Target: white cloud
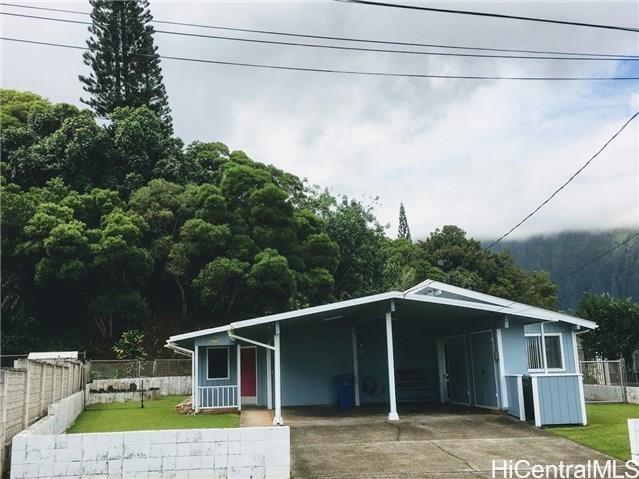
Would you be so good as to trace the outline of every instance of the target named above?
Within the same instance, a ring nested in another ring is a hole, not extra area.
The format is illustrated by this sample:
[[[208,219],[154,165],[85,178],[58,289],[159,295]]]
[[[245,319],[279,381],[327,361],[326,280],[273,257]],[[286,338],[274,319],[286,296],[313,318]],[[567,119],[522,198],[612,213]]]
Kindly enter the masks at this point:
[[[167,60],[163,66],[177,133],[186,140],[221,140],[262,162],[274,164],[338,192],[357,197],[380,197],[379,220],[390,224],[394,236],[400,200],[404,202],[414,237],[419,237],[444,224],[457,224],[480,238],[494,237],[509,229],[585,162],[639,105],[637,83],[511,82],[376,78],[275,71],[172,62]],[[639,54],[632,34],[587,29],[423,14],[334,3],[192,3],[152,2],[155,18],[210,24],[359,37],[494,47]],[[467,59],[344,52],[184,38],[157,34],[160,53],[200,58],[383,71],[518,75],[613,75],[617,66],[611,62],[567,62]],[[627,131],[548,206],[517,232],[519,236],[571,228],[595,228],[628,225],[636,221],[638,137],[637,125]],[[35,90],[55,101],[77,102],[82,93],[77,77],[83,67],[79,52],[3,43],[2,83],[5,87]],[[471,8],[527,15],[624,24],[637,17],[637,3],[522,2],[475,4]],[[85,27],[3,18],[4,35],[82,44],[86,36]],[[53,4],[60,8],[89,9],[86,3]],[[469,7],[456,2],[456,9]]]

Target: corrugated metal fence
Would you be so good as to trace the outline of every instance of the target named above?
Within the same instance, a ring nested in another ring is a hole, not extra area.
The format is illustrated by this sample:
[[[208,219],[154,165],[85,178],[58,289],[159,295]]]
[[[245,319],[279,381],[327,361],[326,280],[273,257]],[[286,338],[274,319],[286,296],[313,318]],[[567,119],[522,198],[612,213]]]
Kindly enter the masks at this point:
[[[14,360],[14,368],[6,368],[0,369],[0,473],[4,474],[9,466],[8,456],[12,439],[15,435],[40,418],[46,415],[49,405],[69,395],[81,390],[86,377],[84,366],[80,361],[72,360],[39,361],[24,359]]]

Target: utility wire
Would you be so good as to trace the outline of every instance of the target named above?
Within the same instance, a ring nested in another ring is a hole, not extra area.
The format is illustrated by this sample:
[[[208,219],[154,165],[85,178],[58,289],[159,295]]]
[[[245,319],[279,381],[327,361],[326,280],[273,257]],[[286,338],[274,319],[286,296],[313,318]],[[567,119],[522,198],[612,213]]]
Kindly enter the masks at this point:
[[[639,111],[637,111],[629,118],[613,136],[609,138],[599,150],[585,163],[546,199],[530,213],[526,216],[518,223],[496,240],[489,244],[486,249],[490,249],[503,240],[535,214],[548,203],[563,189],[579,175],[594,159],[598,157],[615,138],[639,115]]]
[[[339,2],[384,7],[424,11],[440,13],[487,17],[512,20],[526,21],[556,24],[583,27],[624,31],[639,33],[639,28],[613,25],[587,23],[583,22],[569,21],[532,17],[483,12],[463,10],[457,10],[402,4],[391,3],[368,0],[333,0]]]
[[[557,283],[565,279],[590,266],[628,243],[634,239],[639,237],[639,231],[619,243],[610,248],[591,260],[583,264],[566,274],[556,279],[552,279],[553,283]],[[557,300],[558,302],[576,295],[576,294],[588,292],[583,290],[577,290],[560,296]],[[515,313],[521,314],[532,309],[542,308],[537,306],[532,306],[519,310],[512,311]],[[496,313],[506,310],[519,301],[513,301],[503,307]]]
[[[471,75],[456,75],[404,73],[371,71],[351,70],[290,66],[227,61],[194,58],[178,56],[158,55],[161,59],[190,62],[222,65],[279,70],[340,74],[349,75],[384,77],[421,78],[475,80],[501,80],[524,81],[620,81],[639,80],[639,77],[577,77],[573,76],[555,77],[531,76],[493,76]],[[0,40],[37,45],[59,47],[86,51],[91,49],[87,47],[57,43],[7,37],[0,37]],[[140,56],[151,56],[143,54],[134,54]]]
[[[337,41],[417,47],[484,51],[546,55],[559,55],[597,57],[612,57],[620,59],[630,59],[639,58],[637,55],[632,55],[597,53],[589,53],[566,51],[532,50],[520,49],[494,48],[470,46],[392,41],[347,37],[305,34],[267,30],[238,28],[192,23],[172,21],[167,21],[152,19],[151,23],[229,31],[270,35]],[[0,5],[21,8],[83,15],[90,16],[90,13],[79,11],[17,4],[0,2]]]
[[[531,60],[559,60],[582,61],[617,61],[621,60],[632,61],[639,61],[639,57],[633,58],[614,57],[550,56],[513,55],[493,54],[460,53],[386,49],[359,47],[281,41],[233,37],[192,33],[161,30],[155,30],[156,33],[201,38],[235,41],[262,44],[341,50],[364,52],[391,53],[434,56],[480,58],[489,58]],[[93,23],[83,21],[32,15],[11,13],[7,12],[0,12],[3,15],[32,19],[52,21],[67,23],[87,25],[91,25]]]
[[[609,254],[613,252],[622,246],[628,243],[634,239],[639,237],[639,231],[604,252],[591,260],[591,261],[585,263],[566,274],[560,277],[555,280],[557,282],[561,281],[566,278],[573,275],[578,272],[598,261]]]

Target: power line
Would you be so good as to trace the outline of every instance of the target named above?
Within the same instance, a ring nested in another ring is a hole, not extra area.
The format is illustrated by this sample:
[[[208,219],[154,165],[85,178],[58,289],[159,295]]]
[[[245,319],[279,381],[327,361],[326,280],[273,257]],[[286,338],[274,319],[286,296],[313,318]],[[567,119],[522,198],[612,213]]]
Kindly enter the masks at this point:
[[[392,41],[348,37],[317,35],[255,29],[239,28],[182,22],[152,19],[151,23],[163,24],[190,27],[258,34],[337,41],[417,47],[430,48],[455,49],[478,51],[485,51],[515,53],[522,53],[542,55],[559,55],[597,57],[612,57],[616,59],[632,59],[639,58],[637,55],[632,55],[597,53],[589,53],[566,51],[532,50],[524,49],[492,48],[486,47],[466,46],[442,44],[423,43]],[[17,4],[0,2],[0,5],[22,8],[90,16],[90,13],[79,11]],[[84,22],[70,22],[74,23],[86,23]]]
[[[585,263],[566,274],[560,277],[555,280],[557,282],[561,281],[566,278],[573,275],[578,272],[598,261],[609,254],[613,252],[622,246],[628,243],[634,239],[639,237],[639,231],[604,252],[590,261]]]
[[[553,283],[557,283],[568,277],[573,275],[597,262],[609,254],[610,254],[631,241],[636,238],[639,238],[639,231],[605,251],[590,261],[583,264],[566,274],[556,279],[553,279]],[[583,290],[577,290],[563,295],[557,298],[558,302],[571,297],[577,294],[587,292]],[[521,314],[529,310],[539,308],[536,306],[531,306],[520,310],[516,310],[515,313]],[[503,307],[496,313],[506,310],[519,301],[513,301]]]
[[[368,71],[289,66],[229,61],[213,60],[178,56],[158,55],[160,59],[190,62],[266,69],[339,74],[350,75],[384,77],[421,78],[473,80],[498,80],[521,81],[620,81],[639,80],[639,77],[576,77],[572,76],[558,77],[526,76],[498,76],[464,75],[417,74],[389,72]],[[90,48],[80,46],[8,37],[0,37],[1,40],[38,45],[73,49],[86,51]],[[135,54],[139,56],[150,56],[142,54]]]
[[[333,0],[339,2],[368,5],[373,6],[425,11],[440,13],[488,17],[503,19],[536,22],[575,26],[593,28],[626,31],[637,33],[639,32],[639,28],[613,25],[587,23],[583,22],[569,21],[532,17],[473,11],[463,10],[457,10],[401,4],[383,2],[367,0]]]
[[[233,37],[192,33],[161,30],[155,30],[155,33],[201,38],[263,44],[341,50],[364,52],[389,53],[435,56],[481,58],[488,58],[530,60],[558,60],[581,61],[639,61],[639,57],[633,58],[614,57],[552,56],[511,55],[495,54],[459,53],[387,49],[306,43]],[[85,25],[91,25],[91,22],[41,16],[4,12],[0,12],[0,14],[15,17]]]
[[[486,249],[490,249],[508,236],[529,219],[548,203],[577,176],[596,158],[602,153],[609,144],[639,115],[639,110],[630,117],[612,137],[610,137],[598,151],[559,187],[547,198],[538,206],[518,223],[496,240],[491,243]]]

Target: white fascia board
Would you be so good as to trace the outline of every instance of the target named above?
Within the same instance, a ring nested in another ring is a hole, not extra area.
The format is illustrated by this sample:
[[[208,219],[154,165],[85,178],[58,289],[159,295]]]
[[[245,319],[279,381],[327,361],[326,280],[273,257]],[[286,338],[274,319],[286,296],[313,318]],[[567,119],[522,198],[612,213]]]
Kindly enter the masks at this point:
[[[524,305],[520,303],[514,303],[511,301],[505,299],[459,287],[436,281],[432,281],[427,284],[423,284],[419,289],[422,289],[428,287],[463,296],[473,299],[501,306],[507,306],[513,304],[517,304]],[[415,290],[410,292],[416,292]]]
[[[479,303],[472,301],[466,301],[454,299],[438,297],[427,295],[412,293],[408,293],[404,299],[421,302],[425,302],[452,306],[469,309],[496,312],[503,312],[507,315],[507,311],[502,307],[483,303]]]
[[[292,319],[308,315],[319,314],[336,310],[387,300],[396,299],[401,299],[405,296],[400,292],[395,291],[384,293],[322,305],[266,316],[235,322],[230,324],[231,329],[237,329],[289,319]]]
[[[216,333],[225,332],[236,329],[274,322],[282,320],[291,319],[313,314],[319,314],[345,308],[392,299],[403,299],[403,294],[395,291],[393,292],[384,293],[318,306],[310,307],[302,309],[244,320],[217,327],[182,334],[169,337],[168,342],[170,343]]]
[[[431,284],[436,282],[434,280],[426,279],[427,280],[421,282],[405,291],[404,292],[405,295],[410,293],[414,293],[420,290],[430,286]]]
[[[409,291],[422,289],[426,287],[437,289],[477,300],[486,302],[501,306],[499,312],[512,315],[552,321],[557,322],[561,321],[591,329],[595,329],[597,325],[595,322],[569,315],[509,300],[459,287],[436,281],[430,281],[426,280]]]
[[[167,341],[167,343],[174,343],[174,342],[193,338],[205,335],[218,333],[227,331],[230,329],[230,325],[221,326],[192,332],[171,336]]]

